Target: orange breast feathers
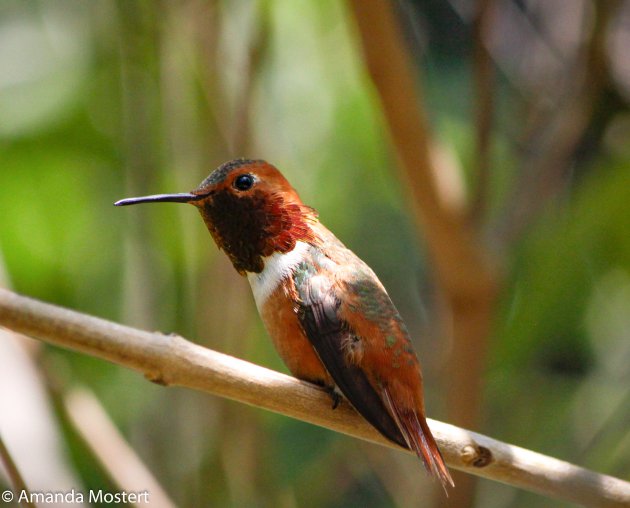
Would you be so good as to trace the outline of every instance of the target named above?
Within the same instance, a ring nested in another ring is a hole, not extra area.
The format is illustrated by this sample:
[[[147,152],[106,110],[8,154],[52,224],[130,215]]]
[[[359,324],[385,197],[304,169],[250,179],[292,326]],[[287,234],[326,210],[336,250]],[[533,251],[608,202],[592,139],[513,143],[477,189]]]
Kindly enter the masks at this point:
[[[334,382],[322,363],[302,329],[298,320],[295,305],[295,290],[292,279],[288,278],[281,282],[265,301],[260,310],[261,317],[268,333],[271,337],[275,347],[284,362],[295,377],[327,387],[334,387]]]

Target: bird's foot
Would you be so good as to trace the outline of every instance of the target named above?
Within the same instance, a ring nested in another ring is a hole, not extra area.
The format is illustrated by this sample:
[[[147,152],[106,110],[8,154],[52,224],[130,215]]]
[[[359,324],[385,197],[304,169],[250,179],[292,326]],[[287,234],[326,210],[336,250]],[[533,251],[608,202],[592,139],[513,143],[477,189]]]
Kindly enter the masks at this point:
[[[320,380],[311,380],[310,382],[316,385],[322,389],[325,393],[329,395],[332,400],[332,410],[336,409],[339,405],[343,397],[343,396],[333,384],[333,386],[327,385],[324,381]]]
[[[333,410],[337,408],[342,399],[342,395],[338,392],[337,392],[335,387],[326,387],[325,390],[331,398],[332,400],[332,408]]]

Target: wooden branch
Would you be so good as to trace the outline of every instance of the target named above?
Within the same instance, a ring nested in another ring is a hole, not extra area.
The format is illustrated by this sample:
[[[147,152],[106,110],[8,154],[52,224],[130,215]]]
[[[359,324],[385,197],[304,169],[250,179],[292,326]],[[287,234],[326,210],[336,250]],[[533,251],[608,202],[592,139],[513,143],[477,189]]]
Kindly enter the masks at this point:
[[[159,384],[180,386],[199,390],[269,410],[365,440],[394,448],[399,448],[384,438],[346,403],[331,411],[329,395],[313,385],[250,363],[196,345],[178,336],[142,331],[21,296],[8,290],[0,289],[0,325],[56,345],[83,352],[141,372],[150,380]],[[622,480],[587,470],[560,460],[495,440],[448,424],[430,420],[429,424],[450,466],[472,474],[537,492],[552,497],[594,507],[621,507],[630,504],[630,483]]]

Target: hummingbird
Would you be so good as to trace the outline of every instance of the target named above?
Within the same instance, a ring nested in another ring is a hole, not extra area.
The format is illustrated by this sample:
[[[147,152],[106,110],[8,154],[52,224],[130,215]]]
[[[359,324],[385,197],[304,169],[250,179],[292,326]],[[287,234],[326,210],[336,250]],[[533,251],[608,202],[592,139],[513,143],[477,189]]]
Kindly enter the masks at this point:
[[[389,440],[412,451],[422,460],[427,471],[445,487],[455,486],[425,418],[421,369],[406,326],[384,287],[370,267],[342,243],[319,220],[316,210],[304,204],[298,194],[277,168],[262,160],[236,159],[219,166],[195,189],[188,193],[164,194],[124,199],[116,202],[116,206],[161,202],[189,203],[196,207],[218,247],[226,253],[238,273],[247,277],[261,318],[280,356],[295,377],[319,385],[331,395],[334,410],[343,396],[374,427]]]

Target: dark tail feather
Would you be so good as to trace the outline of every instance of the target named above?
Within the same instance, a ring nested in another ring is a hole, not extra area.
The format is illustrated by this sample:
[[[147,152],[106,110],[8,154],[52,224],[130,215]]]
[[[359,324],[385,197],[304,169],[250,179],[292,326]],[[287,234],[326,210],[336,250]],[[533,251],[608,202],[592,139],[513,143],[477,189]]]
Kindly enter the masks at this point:
[[[383,389],[383,396],[386,405],[392,414],[410,450],[414,451],[419,458],[421,458],[428,473],[440,481],[448,496],[447,487],[449,486],[454,487],[454,483],[450,474],[444,462],[442,455],[425,419],[422,415],[418,415],[415,411],[401,410],[396,406],[387,389]]]

